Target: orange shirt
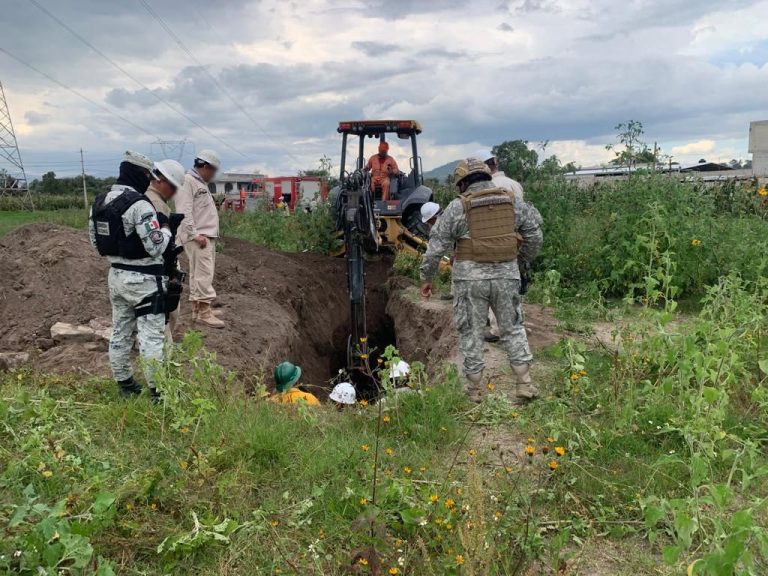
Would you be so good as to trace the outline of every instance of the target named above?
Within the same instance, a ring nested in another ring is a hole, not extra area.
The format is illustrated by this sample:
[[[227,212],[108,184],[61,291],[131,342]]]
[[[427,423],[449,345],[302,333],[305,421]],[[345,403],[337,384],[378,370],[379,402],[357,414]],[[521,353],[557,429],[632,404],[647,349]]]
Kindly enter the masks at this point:
[[[393,157],[388,156],[382,160],[378,154],[374,154],[369,160],[366,167],[367,170],[371,171],[372,182],[379,185],[382,181],[387,180],[390,174],[396,174],[399,170],[398,166]]]
[[[292,404],[300,402],[304,402],[310,405],[319,405],[320,403],[318,399],[313,394],[302,391],[296,388],[293,388],[288,391],[283,393],[277,393],[269,397],[270,400],[279,403],[288,404]]]

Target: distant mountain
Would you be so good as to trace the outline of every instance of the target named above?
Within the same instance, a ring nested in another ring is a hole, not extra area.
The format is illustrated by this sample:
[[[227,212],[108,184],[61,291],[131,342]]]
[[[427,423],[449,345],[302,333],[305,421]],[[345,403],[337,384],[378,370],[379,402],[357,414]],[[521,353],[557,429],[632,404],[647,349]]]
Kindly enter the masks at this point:
[[[424,179],[435,179],[442,183],[444,182],[447,176],[452,175],[454,170],[456,166],[460,160],[455,160],[426,172],[423,175]]]

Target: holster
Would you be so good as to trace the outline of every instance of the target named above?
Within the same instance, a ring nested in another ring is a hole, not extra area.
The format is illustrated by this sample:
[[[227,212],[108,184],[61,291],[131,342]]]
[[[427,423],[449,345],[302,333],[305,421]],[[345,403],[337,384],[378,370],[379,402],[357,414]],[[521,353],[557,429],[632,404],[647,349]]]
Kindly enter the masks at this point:
[[[135,317],[138,318],[146,315],[157,314],[166,314],[166,296],[162,282],[162,276],[155,276],[157,287],[157,291],[143,299],[134,309]]]

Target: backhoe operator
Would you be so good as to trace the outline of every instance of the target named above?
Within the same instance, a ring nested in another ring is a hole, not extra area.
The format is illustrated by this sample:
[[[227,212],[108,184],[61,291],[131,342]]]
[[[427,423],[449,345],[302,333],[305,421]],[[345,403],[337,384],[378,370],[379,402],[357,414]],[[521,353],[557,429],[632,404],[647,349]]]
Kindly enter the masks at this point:
[[[385,201],[389,199],[390,183],[390,176],[398,174],[399,170],[397,163],[392,157],[388,155],[389,145],[387,142],[380,142],[378,149],[378,154],[371,156],[366,166],[366,171],[371,172],[371,185],[372,191],[375,194],[377,188],[381,188],[381,199]]]

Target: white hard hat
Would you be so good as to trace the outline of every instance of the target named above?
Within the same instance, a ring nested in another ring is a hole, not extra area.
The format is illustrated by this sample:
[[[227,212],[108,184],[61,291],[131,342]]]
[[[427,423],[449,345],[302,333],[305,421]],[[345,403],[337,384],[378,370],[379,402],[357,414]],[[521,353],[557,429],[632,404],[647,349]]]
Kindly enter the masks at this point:
[[[155,171],[161,175],[176,188],[180,188],[184,183],[185,169],[179,162],[171,159],[166,159],[154,164]]]
[[[145,155],[138,152],[128,150],[124,154],[122,161],[127,162],[150,171],[155,167],[151,159]]]
[[[408,363],[402,360],[401,360],[391,367],[390,372],[390,378],[395,379],[403,377],[409,374],[410,370],[410,367]]]
[[[492,149],[484,148],[475,152],[472,156],[481,160],[484,162],[496,157],[491,150]]]
[[[196,159],[200,160],[207,163],[213,167],[217,169],[220,167],[220,160],[217,154],[212,150],[206,149],[201,151],[196,155]]]
[[[441,210],[439,204],[432,202],[427,202],[421,206],[420,210],[423,223],[427,223],[431,219],[437,215]]]
[[[348,382],[342,382],[335,386],[329,396],[332,401],[342,404],[348,405],[352,405],[356,404],[356,391],[352,384]]]

